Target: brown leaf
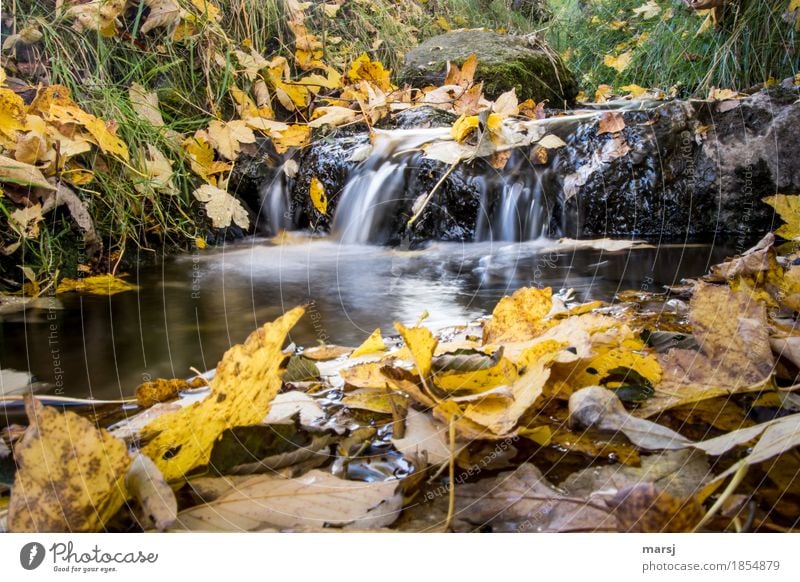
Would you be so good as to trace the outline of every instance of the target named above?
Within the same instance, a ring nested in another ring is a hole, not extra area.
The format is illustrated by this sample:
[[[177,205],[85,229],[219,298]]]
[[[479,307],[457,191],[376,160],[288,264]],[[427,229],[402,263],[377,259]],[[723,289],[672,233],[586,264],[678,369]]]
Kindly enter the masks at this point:
[[[26,410],[30,423],[22,439],[14,448],[14,457],[18,467],[9,505],[8,526],[10,531],[23,532],[99,532],[108,520],[120,509],[126,497],[123,479],[131,460],[124,442],[97,428],[90,422],[70,411],[60,412],[54,408],[43,406],[29,394],[26,398]]]
[[[625,121],[623,115],[618,112],[605,112],[600,118],[598,125],[598,135],[606,133],[615,133],[620,131],[626,127]]]
[[[619,530],[625,532],[658,533],[672,533],[691,532],[704,516],[705,511],[695,496],[684,499],[678,498],[665,491],[659,491],[653,483],[638,483],[622,489],[608,504],[613,510],[617,521]]]

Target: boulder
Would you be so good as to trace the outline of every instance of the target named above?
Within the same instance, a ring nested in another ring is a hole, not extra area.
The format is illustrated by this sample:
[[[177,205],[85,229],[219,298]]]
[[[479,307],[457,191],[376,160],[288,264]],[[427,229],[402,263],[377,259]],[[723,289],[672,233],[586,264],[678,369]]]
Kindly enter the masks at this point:
[[[472,53],[476,55],[478,63],[475,80],[484,82],[484,91],[489,99],[494,99],[502,93],[514,88],[520,101],[530,98],[537,102],[548,100],[551,106],[561,108],[573,102],[578,92],[577,84],[574,76],[566,67],[559,55],[548,46],[544,40],[533,34],[524,36],[505,34],[481,30],[465,30],[452,32],[432,37],[406,54],[404,66],[399,76],[399,81],[418,87],[441,84],[445,78],[448,61],[460,66]]]

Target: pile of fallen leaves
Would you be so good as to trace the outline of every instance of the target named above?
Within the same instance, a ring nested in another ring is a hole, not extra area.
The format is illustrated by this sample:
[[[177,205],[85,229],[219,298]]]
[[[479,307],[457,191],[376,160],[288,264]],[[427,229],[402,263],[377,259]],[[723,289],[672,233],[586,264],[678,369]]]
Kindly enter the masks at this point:
[[[227,352],[210,380],[157,380],[137,389],[141,412],[106,429],[71,411],[61,412],[27,396],[28,427],[7,427],[0,442],[2,466],[16,466],[4,522],[8,531],[81,531],[145,529],[233,531],[347,529],[542,531],[785,531],[795,529],[800,499],[800,402],[796,395],[800,365],[800,211],[800,197],[780,195],[766,199],[787,222],[775,233],[788,241],[777,247],[772,233],[747,252],[713,268],[710,274],[662,294],[622,292],[617,304],[573,303],[567,293],[552,294],[551,289],[523,288],[500,300],[490,317],[467,326],[433,332],[419,323],[411,327],[396,323],[397,336],[386,337],[377,329],[356,349],[328,344],[305,349],[283,346],[288,333],[305,312],[296,307]]]

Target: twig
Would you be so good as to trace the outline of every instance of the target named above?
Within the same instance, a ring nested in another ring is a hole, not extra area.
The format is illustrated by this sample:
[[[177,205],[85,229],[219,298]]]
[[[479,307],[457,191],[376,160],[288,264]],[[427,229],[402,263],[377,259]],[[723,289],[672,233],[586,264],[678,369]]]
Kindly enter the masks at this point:
[[[455,504],[455,459],[456,455],[455,451],[456,417],[454,414],[450,419],[449,428],[449,445],[450,451],[448,492],[449,496],[447,517],[442,530],[446,533],[450,528],[454,514]]]
[[[423,212],[433,196],[447,178],[454,170],[460,162],[460,160],[458,160],[452,164],[435,185],[429,193],[422,205],[412,217],[408,220],[406,227],[410,228]]]

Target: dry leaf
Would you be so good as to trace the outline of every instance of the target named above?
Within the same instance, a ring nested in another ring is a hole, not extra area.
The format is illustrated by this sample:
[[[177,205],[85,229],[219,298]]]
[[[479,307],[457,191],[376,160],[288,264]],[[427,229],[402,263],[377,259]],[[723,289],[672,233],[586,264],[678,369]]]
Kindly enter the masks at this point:
[[[255,531],[271,528],[292,529],[306,526],[315,528],[348,526],[363,529],[373,529],[389,525],[396,520],[402,507],[402,495],[397,493],[398,481],[359,482],[340,479],[324,471],[312,470],[301,477],[289,479],[268,475],[258,475],[238,482],[236,486],[209,503],[183,511],[178,516],[177,523],[173,530],[209,531]]]
[[[194,197],[201,202],[205,203],[206,213],[211,220],[213,228],[225,228],[229,226],[233,223],[244,229],[248,229],[250,225],[249,216],[240,201],[226,191],[209,184],[203,184],[193,192]]]
[[[159,531],[163,531],[171,526],[176,519],[178,510],[175,495],[173,491],[151,459],[137,452],[125,476],[125,486],[127,490],[138,502],[144,514],[146,524],[141,524],[148,528],[151,523]]]
[[[179,479],[192,469],[208,462],[214,443],[225,428],[255,424],[262,421],[282,383],[279,370],[283,357],[281,350],[287,333],[304,313],[304,308],[295,308],[273,322],[266,324],[250,335],[244,343],[233,347],[225,353],[211,382],[211,393],[203,400],[177,411],[167,413],[155,419],[142,430],[142,439],[148,442],[141,451],[154,461],[168,481]]]
[[[255,143],[256,139],[254,134],[245,121],[241,120],[234,120],[226,123],[216,120],[210,123],[207,131],[209,143],[219,152],[221,156],[231,161],[235,161],[241,149],[241,143]]]
[[[620,131],[626,127],[625,121],[623,115],[618,112],[605,112],[600,118],[598,125],[598,135],[605,133],[615,133]]]
[[[126,497],[123,478],[131,462],[125,443],[70,411],[60,412],[54,408],[43,406],[31,396],[26,396],[26,403],[29,425],[22,439],[14,448],[14,457],[18,466],[8,510],[8,529],[14,532],[99,532],[122,506]]]
[[[355,349],[351,355],[351,358],[361,357],[359,356],[369,355],[381,352],[387,349],[382,337],[380,328],[378,328],[359,346]]]
[[[309,188],[309,195],[316,210],[323,215],[327,214],[328,199],[325,190],[324,186],[318,178],[312,177]]]

